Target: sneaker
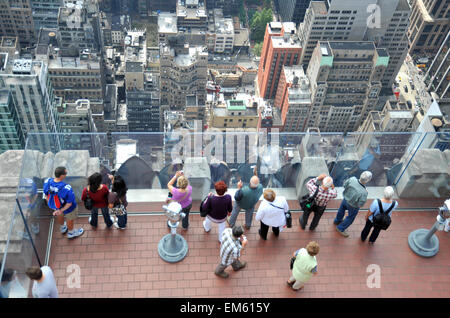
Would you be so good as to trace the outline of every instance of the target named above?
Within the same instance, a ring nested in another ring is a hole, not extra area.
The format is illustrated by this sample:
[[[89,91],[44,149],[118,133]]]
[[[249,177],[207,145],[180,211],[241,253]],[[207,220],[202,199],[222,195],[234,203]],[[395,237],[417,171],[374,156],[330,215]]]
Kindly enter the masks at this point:
[[[75,229],[69,232],[68,233],[67,237],[70,239],[72,239],[82,235],[84,232],[83,228],[78,228],[80,229]]]
[[[347,237],[350,235],[345,231],[340,231],[337,226],[336,229],[342,236]]]
[[[119,227],[119,226],[117,222],[115,222],[113,223],[114,227],[118,228],[116,229],[124,230],[127,228],[125,227]]]
[[[216,271],[215,274],[216,275],[223,278],[228,278],[229,276],[229,274],[223,271],[224,272],[217,273]]]
[[[310,227],[309,230],[311,231],[315,231],[315,228]]]
[[[39,223],[34,223],[36,224],[31,224],[31,230],[35,235],[39,234],[40,230]]]
[[[210,230],[206,230],[205,223],[206,225],[206,221],[205,220],[201,223],[203,223],[203,227],[205,232],[208,233],[209,233],[211,229]]]
[[[67,224],[66,226],[66,222],[64,222],[64,225],[60,226],[60,231],[62,235],[63,233],[63,235],[67,233],[68,229]]]
[[[341,221],[336,221],[338,222],[334,221],[333,224],[335,225],[339,225],[339,224],[343,222]]]

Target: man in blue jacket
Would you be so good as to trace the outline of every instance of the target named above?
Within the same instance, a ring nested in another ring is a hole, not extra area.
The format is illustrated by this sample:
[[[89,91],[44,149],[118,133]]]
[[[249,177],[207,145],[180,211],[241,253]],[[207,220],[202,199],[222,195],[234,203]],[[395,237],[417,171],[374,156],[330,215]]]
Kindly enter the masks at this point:
[[[67,169],[64,167],[57,167],[55,170],[55,178],[48,178],[44,184],[43,191],[49,207],[54,210],[53,215],[57,217],[57,221],[60,226],[60,230],[62,234],[67,233],[67,237],[70,239],[83,235],[84,231],[82,228],[74,229],[74,222],[78,215],[78,209],[74,193],[72,187],[63,181],[67,175]]]

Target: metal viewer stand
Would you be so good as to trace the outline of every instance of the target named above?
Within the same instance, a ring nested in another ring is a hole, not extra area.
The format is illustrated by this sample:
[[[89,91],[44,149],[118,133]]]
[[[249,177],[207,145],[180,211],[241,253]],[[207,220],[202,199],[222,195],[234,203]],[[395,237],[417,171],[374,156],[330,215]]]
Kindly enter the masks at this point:
[[[439,240],[434,233],[439,230],[443,230],[446,220],[446,218],[450,218],[450,199],[447,199],[444,204],[444,206],[440,207],[436,222],[430,230],[424,229],[419,229],[411,232],[408,238],[408,242],[410,247],[414,252],[420,256],[425,257],[431,257],[437,254],[439,250]]]
[[[170,228],[171,233],[164,236],[160,241],[158,245],[158,252],[160,256],[163,260],[167,262],[172,263],[178,262],[184,259],[188,252],[188,245],[185,239],[180,235],[175,232],[180,222],[186,215],[182,212],[181,213],[182,208],[180,204],[176,202],[171,202],[168,206],[164,205],[163,208],[168,218],[168,224]]]

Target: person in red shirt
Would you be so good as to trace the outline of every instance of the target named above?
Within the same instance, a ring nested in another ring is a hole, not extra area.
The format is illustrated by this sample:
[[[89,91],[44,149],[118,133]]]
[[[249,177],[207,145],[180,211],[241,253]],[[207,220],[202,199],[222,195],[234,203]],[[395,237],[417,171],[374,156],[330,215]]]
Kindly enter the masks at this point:
[[[98,211],[100,208],[107,228],[111,228],[114,222],[114,218],[109,214],[108,203],[108,199],[109,191],[108,187],[104,184],[102,184],[102,177],[100,173],[93,173],[88,179],[88,186],[83,189],[81,200],[84,201],[87,199],[87,195],[89,194],[89,198],[93,201],[93,207],[91,211],[91,215],[89,218],[89,222],[93,227],[97,227],[98,221]]]

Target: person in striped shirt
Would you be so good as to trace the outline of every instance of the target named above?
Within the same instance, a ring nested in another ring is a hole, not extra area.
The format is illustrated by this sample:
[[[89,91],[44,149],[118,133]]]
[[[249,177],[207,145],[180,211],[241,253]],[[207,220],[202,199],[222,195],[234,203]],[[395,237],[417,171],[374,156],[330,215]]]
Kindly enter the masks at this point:
[[[321,175],[308,181],[306,185],[310,196],[313,196],[318,186],[319,188],[315,200],[311,208],[303,212],[302,216],[300,219],[300,226],[304,231],[307,224],[310,213],[314,211],[314,217],[311,224],[309,229],[312,231],[316,228],[324,212],[329,201],[337,197],[337,191],[334,186],[333,179],[325,174],[321,174]],[[317,181],[322,181],[322,185],[317,185]]]
[[[221,247],[220,251],[221,263],[217,267],[215,271],[216,275],[223,278],[227,278],[229,274],[225,272],[225,270],[230,264],[235,272],[247,266],[245,261],[240,262],[241,251],[246,245],[248,241],[244,235],[243,236],[244,231],[242,227],[236,225],[232,228],[228,228],[223,231],[222,238]]]

